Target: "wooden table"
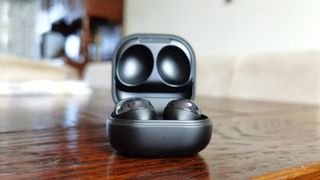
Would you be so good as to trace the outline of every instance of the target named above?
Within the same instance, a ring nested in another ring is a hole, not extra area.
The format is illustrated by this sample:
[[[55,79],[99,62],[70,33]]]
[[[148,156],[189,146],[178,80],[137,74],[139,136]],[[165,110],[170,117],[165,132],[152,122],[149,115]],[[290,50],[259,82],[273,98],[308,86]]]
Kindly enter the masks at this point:
[[[282,179],[291,178],[320,179],[320,107],[290,104],[283,104],[200,97],[197,100],[203,112],[213,119],[214,127],[213,138],[207,148],[195,156],[178,158],[144,159],[120,156],[109,145],[105,129],[105,119],[111,113],[114,105],[108,91],[96,91],[92,96],[41,96],[0,97],[0,179],[63,179],[67,178],[94,179],[102,178],[111,179],[127,178],[132,179],[148,179],[152,178],[169,179],[244,179],[252,178],[261,179]]]

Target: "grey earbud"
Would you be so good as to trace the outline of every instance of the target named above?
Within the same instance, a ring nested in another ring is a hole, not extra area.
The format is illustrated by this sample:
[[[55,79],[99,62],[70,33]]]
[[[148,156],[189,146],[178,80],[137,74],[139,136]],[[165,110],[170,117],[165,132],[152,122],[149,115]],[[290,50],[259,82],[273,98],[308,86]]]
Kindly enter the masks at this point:
[[[202,118],[201,113],[198,106],[194,101],[187,99],[177,99],[179,100],[174,100],[169,102],[163,112],[164,119],[171,120],[195,120],[200,119]]]
[[[150,102],[148,100],[140,98],[132,98],[128,99],[125,99],[118,102],[116,106],[114,111],[115,115],[119,118],[125,119],[144,120],[149,120],[156,119],[156,116],[154,108]]]

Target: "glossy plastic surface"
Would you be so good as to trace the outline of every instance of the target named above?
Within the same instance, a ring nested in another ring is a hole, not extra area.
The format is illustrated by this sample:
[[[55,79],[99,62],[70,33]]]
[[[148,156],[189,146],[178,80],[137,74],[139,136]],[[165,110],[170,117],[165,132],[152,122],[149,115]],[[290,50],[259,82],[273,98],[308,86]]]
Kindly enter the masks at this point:
[[[193,99],[195,92],[195,70],[196,66],[194,53],[190,45],[183,39],[177,36],[172,35],[150,34],[135,34],[123,38],[116,48],[113,59],[113,70],[112,91],[114,100],[116,103],[122,99],[138,97],[147,99],[154,105],[156,110],[160,112],[165,107],[166,103],[174,99]]]
[[[109,134],[109,140],[113,148],[115,148],[120,154],[147,157],[161,157],[184,156],[192,155],[197,153],[206,147],[211,138],[212,130],[212,125],[211,120],[204,116],[201,120],[188,120],[184,121],[168,120],[146,120],[120,119],[110,116],[107,120],[107,130]]]
[[[137,86],[145,82],[149,77],[152,71],[153,65],[153,57],[151,52],[146,46],[140,45],[135,45],[130,47],[121,55],[121,56],[118,63],[116,72],[117,74],[117,80],[118,80],[122,83],[127,86]]]

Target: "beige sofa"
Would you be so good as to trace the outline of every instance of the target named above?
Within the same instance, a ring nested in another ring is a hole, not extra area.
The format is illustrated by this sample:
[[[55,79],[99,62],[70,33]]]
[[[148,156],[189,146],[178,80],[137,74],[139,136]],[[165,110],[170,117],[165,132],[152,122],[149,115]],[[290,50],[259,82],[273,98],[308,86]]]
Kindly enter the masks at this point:
[[[306,52],[280,53],[252,55],[239,57],[222,57],[198,58],[197,63],[197,85],[196,92],[197,96],[202,96],[207,95],[217,97],[233,98],[251,100],[258,100],[282,102],[299,103],[320,105],[320,51],[310,51]],[[90,83],[92,87],[102,88],[106,88],[110,89],[111,83],[111,63],[92,63],[85,69],[85,80]]]
[[[37,60],[18,57],[13,55],[0,54],[0,81],[20,81],[45,79],[50,80],[75,80],[79,79],[78,75],[76,70],[68,66],[64,66],[60,65],[61,66],[50,64],[50,61]]]
[[[22,58],[17,56],[0,54],[0,96],[7,95],[87,95],[91,93],[91,88],[89,88],[87,84],[80,80],[79,79],[77,71],[71,67],[64,65],[56,65],[52,64],[52,61],[38,60]]]

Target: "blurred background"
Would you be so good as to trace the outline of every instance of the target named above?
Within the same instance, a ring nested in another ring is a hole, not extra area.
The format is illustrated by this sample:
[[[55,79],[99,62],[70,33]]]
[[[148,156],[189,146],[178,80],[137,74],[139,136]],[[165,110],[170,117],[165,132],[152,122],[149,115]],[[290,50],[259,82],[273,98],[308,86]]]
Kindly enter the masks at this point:
[[[314,0],[305,1],[297,0],[203,0],[196,1],[188,0],[28,0],[0,0],[0,95],[48,94],[53,95],[86,95],[91,93],[93,89],[103,89],[110,92],[111,80],[111,60],[115,46],[123,36],[134,33],[157,33],[176,34],[186,39],[193,47],[197,57],[197,96],[208,95],[216,97],[312,104],[320,105],[320,22],[318,18],[320,14],[320,1]]]

